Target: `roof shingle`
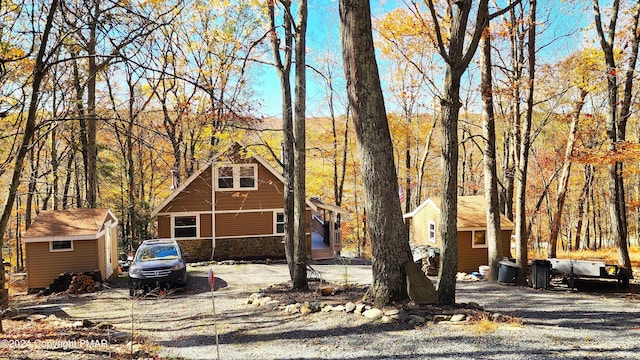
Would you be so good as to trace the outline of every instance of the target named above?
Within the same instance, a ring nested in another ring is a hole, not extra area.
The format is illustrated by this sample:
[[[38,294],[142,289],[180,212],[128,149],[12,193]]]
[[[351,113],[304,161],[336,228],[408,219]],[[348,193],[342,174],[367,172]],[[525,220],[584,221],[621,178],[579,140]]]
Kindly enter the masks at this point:
[[[60,210],[42,211],[37,217],[23,236],[24,239],[69,236],[85,236],[96,235],[100,231],[108,213],[108,209],[71,209],[67,210]]]

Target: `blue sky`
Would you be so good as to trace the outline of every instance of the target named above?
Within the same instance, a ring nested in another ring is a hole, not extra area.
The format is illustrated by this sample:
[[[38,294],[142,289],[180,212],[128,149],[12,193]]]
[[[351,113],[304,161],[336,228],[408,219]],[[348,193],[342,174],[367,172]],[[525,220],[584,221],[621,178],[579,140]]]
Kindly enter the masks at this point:
[[[583,46],[583,33],[579,30],[589,25],[593,17],[588,2],[569,2],[557,0],[542,1],[538,6],[538,20],[540,28],[549,27],[537,40],[537,46],[540,50],[538,62],[554,62],[569,55],[575,49]],[[309,20],[307,34],[307,63],[312,66],[316,65],[319,57],[331,57],[337,65],[332,69],[336,77],[344,77],[341,62],[341,48],[339,32],[338,0],[318,0],[309,2]],[[279,80],[273,68],[265,65],[257,68],[258,83],[256,87],[257,97],[263,102],[261,116],[280,118],[282,113]],[[327,115],[324,85],[312,71],[307,71],[307,117]],[[401,1],[372,0],[371,5],[373,17],[384,14],[399,6],[407,6]],[[344,82],[336,82],[333,87],[344,95]],[[386,101],[388,110],[393,108],[388,95]],[[380,72],[384,72],[384,65],[379,61]],[[336,110],[342,114],[343,108]]]

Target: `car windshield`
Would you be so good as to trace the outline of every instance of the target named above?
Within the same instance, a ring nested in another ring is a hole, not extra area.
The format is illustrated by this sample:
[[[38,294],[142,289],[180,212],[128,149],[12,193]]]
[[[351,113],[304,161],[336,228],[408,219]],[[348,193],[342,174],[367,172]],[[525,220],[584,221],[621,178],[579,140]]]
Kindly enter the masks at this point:
[[[178,251],[175,245],[165,245],[159,246],[155,246],[147,246],[140,248],[136,256],[137,260],[142,261],[146,261],[164,259],[178,259]]]

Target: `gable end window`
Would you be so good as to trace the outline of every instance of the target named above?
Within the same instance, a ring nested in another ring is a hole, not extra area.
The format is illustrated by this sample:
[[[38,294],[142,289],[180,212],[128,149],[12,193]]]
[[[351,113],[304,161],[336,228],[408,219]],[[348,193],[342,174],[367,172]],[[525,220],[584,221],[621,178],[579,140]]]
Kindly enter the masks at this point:
[[[50,244],[50,252],[58,252],[69,251],[73,251],[73,242],[70,240],[66,240],[62,241],[52,241],[48,244]]]
[[[198,235],[198,216],[194,215],[189,215],[187,216],[175,216],[173,223],[173,236],[176,238],[196,238]]]
[[[215,182],[217,190],[257,190],[257,164],[235,164],[233,165],[226,165],[218,166],[216,174],[216,178]]]
[[[233,189],[233,167],[229,166],[218,167],[217,185],[219,189]]]
[[[474,230],[472,233],[472,248],[487,248],[488,246],[486,238],[486,231],[482,230]]]

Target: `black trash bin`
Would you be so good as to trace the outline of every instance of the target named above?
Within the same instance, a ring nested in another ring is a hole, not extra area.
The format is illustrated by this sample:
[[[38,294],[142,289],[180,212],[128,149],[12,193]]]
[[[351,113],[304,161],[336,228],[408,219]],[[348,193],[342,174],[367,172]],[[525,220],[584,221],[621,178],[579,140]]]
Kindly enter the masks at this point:
[[[517,264],[511,261],[504,260],[499,262],[498,277],[498,282],[504,283],[515,284],[518,267]]]
[[[550,284],[551,272],[551,262],[547,260],[533,260],[531,267],[532,272],[531,277],[532,287],[535,289],[545,289],[549,288]]]

